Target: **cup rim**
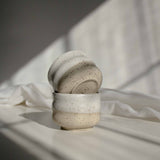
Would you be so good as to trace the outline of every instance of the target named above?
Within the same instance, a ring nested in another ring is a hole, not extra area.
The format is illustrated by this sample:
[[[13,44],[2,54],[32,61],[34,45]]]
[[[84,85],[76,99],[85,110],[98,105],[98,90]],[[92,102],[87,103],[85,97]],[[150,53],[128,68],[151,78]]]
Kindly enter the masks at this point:
[[[75,94],[74,92],[74,94],[70,93],[62,93],[55,91],[52,93],[54,97],[54,95],[65,96],[87,96],[100,95],[101,93],[99,91],[95,93],[88,93],[84,94],[80,93],[79,95],[79,93]]]

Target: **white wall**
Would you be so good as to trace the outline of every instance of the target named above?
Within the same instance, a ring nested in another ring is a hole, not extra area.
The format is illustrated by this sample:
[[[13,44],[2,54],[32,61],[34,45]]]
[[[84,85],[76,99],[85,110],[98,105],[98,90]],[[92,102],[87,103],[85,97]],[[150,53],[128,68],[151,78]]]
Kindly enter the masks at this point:
[[[86,17],[76,25],[65,35],[61,37],[50,45],[48,50],[43,52],[29,63],[12,78],[12,83],[34,82],[40,81],[47,82],[47,72],[50,65],[55,58],[67,50],[62,47],[67,45],[68,50],[79,49],[87,53],[96,63],[103,72],[103,87],[124,89],[138,91],[151,94],[160,95],[160,89],[159,84],[160,78],[159,74],[160,70],[160,22],[159,18],[160,12],[160,1],[156,0],[120,0],[113,0],[104,3]]]

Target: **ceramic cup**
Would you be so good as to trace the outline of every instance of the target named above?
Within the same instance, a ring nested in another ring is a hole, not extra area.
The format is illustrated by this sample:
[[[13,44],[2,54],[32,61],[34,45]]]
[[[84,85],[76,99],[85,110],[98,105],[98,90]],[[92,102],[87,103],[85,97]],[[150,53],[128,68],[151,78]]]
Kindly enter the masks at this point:
[[[100,118],[100,93],[86,94],[68,94],[58,93],[54,93],[53,112],[53,120],[60,126],[65,129],[69,130],[78,129],[82,129],[89,128],[95,126],[98,122]]]
[[[84,53],[80,51],[71,51],[64,54],[55,60],[55,61],[51,66],[48,73],[48,79],[50,83],[53,87],[56,92],[65,93],[73,93],[71,94],[77,93],[96,93],[100,87],[102,82],[102,73],[94,63],[94,62],[87,57],[86,57]]]

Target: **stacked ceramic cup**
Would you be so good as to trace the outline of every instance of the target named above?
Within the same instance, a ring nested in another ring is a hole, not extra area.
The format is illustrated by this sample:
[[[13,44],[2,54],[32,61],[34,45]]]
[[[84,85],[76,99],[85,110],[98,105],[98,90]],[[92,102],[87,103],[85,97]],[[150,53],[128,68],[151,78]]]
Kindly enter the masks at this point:
[[[101,72],[92,60],[89,59],[83,52],[79,51],[70,51],[57,58],[51,66],[48,73],[48,77],[49,83],[53,86],[54,90],[53,113],[53,118],[62,128],[67,129],[79,129],[92,127],[99,121],[100,113],[99,115],[100,109],[100,96],[98,92],[102,82],[102,74]]]

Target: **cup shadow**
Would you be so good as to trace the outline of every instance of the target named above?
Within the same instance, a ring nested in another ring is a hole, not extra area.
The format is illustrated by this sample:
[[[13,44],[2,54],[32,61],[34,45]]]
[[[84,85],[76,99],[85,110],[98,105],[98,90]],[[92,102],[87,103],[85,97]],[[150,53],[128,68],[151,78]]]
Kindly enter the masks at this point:
[[[50,112],[30,112],[32,113],[27,113],[21,114],[21,116],[28,119],[38,123],[39,124],[43,125],[43,126],[57,130],[60,130],[60,127],[53,121],[52,117],[52,113]]]

